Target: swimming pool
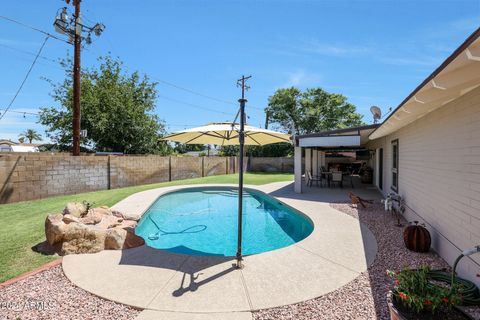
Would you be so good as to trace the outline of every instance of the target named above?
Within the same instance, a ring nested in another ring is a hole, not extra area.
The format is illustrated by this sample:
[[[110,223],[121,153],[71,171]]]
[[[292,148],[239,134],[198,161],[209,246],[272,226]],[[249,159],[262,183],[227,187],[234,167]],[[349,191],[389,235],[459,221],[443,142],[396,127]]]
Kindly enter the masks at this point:
[[[183,189],[165,194],[158,198],[142,217],[135,231],[137,235],[142,237],[148,246],[159,249],[163,249],[178,253],[199,255],[235,256],[237,247],[237,231],[238,189],[228,187],[203,187]],[[313,231],[313,223],[308,217],[268,195],[252,189],[244,189],[243,218],[243,236],[242,251],[244,255],[254,254],[269,251],[288,246],[305,238]]]

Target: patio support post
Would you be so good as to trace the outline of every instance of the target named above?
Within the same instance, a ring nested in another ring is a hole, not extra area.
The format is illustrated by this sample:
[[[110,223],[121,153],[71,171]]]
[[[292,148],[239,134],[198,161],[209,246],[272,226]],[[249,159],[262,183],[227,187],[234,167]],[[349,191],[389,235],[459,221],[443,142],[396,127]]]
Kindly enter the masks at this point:
[[[298,146],[295,146],[294,151],[294,191],[297,193],[302,193],[302,148]]]
[[[310,148],[305,148],[305,174],[307,171],[312,172],[312,149]]]
[[[315,176],[319,175],[318,174],[319,160],[318,162],[319,155],[319,151],[315,148],[313,148],[312,151],[313,155],[312,164],[312,174]]]

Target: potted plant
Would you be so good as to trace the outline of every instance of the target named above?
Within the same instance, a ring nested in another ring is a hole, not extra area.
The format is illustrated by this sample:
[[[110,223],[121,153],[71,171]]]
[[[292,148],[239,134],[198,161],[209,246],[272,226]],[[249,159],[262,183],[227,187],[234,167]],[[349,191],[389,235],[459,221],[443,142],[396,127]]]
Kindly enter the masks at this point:
[[[459,319],[473,319],[454,306],[461,304],[462,299],[458,292],[458,287],[450,287],[444,284],[432,282],[429,278],[430,269],[428,266],[424,266],[416,270],[406,268],[399,272],[387,271],[387,276],[391,277],[396,282],[393,288],[389,293],[387,297],[391,320],[417,320],[450,319],[454,320]]]

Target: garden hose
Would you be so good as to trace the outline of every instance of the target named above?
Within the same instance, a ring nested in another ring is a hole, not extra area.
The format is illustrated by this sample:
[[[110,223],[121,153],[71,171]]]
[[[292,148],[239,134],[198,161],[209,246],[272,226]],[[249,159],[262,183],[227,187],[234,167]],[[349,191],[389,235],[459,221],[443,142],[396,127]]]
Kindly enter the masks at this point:
[[[428,277],[433,280],[442,282],[449,283],[451,288],[453,289],[455,285],[459,288],[458,292],[462,297],[462,305],[467,306],[480,306],[480,291],[474,283],[470,281],[456,276],[456,269],[459,262],[463,257],[472,255],[480,252],[480,244],[470,249],[463,251],[456,259],[453,265],[451,274],[447,273],[446,270],[432,270],[428,273]]]
[[[443,282],[451,285],[452,283],[456,284],[459,288],[458,292],[462,297],[462,306],[476,306],[480,305],[480,292],[476,285],[472,282],[468,280],[454,276],[455,272],[454,269],[451,274],[443,270],[432,270],[428,273],[428,277],[433,280]]]

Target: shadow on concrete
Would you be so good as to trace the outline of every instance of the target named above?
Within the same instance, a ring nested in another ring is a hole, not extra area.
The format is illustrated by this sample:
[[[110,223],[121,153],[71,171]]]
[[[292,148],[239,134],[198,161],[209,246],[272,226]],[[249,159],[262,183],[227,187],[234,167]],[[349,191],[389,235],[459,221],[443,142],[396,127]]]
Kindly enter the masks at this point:
[[[175,297],[179,297],[188,292],[196,292],[200,287],[236,271],[234,257],[217,256],[207,255],[207,253],[195,250],[182,246],[171,248],[172,252],[153,248],[144,245],[140,247],[126,250],[123,249],[119,265],[133,265],[174,270],[183,274],[180,278],[176,277],[172,277],[170,281],[178,281],[177,289],[170,294]],[[334,202],[345,202],[349,199],[348,192],[352,191],[361,196],[370,199],[375,199],[379,200],[382,196],[375,190],[364,187],[348,188],[333,188],[305,187],[303,194],[297,194],[293,192],[293,183],[269,193],[272,196],[298,200],[331,203]],[[369,232],[362,224],[359,224],[362,234]],[[222,265],[224,265],[208,271],[208,277],[204,277],[206,270],[212,267]],[[367,246],[368,236],[363,237],[364,247]],[[366,256],[366,261],[373,261],[373,256]]]
[[[7,203],[13,193],[13,187],[9,186],[10,181],[13,174],[22,156],[18,156],[14,164],[10,170],[10,171],[3,183],[2,187],[0,189],[0,204],[2,204]]]
[[[178,297],[187,292],[193,292],[197,291],[199,287],[207,284],[225,275],[237,270],[234,262],[236,258],[232,257],[207,255],[206,253],[181,246],[171,249],[177,251],[187,252],[190,254],[179,254],[159,249],[155,249],[144,245],[133,249],[123,250],[119,264],[122,265],[133,265],[174,270],[183,273],[182,279],[178,285],[178,289],[172,292],[173,296]],[[218,272],[206,278],[199,280],[203,270],[207,269],[220,264],[226,264]],[[225,263],[232,262],[229,264]]]
[[[293,189],[293,183],[275,191],[268,193],[274,197],[298,200],[329,203],[334,207],[337,205],[350,207],[350,215],[356,217],[361,222],[359,226],[362,238],[366,261],[370,264],[366,271],[372,294],[376,317],[378,319],[389,319],[388,309],[386,299],[386,286],[387,280],[385,276],[386,266],[395,270],[402,267],[400,265],[390,263],[390,259],[396,250],[400,247],[399,254],[405,254],[403,246],[402,228],[395,227],[396,219],[392,214],[383,211],[383,206],[380,201],[384,197],[377,189],[371,185],[361,184],[358,179],[354,184],[354,188],[349,187],[339,188],[318,187],[316,186],[308,187],[303,184],[301,194],[295,193]],[[367,204],[367,209],[360,206],[352,205],[348,193],[351,192],[365,199],[373,200],[373,204]],[[371,234],[373,234],[377,243],[377,250],[375,255],[369,250]],[[396,237],[394,242],[390,237]],[[392,243],[397,244],[392,247]]]
[[[276,197],[281,197],[291,199],[310,201],[329,203],[336,202],[345,202],[349,201],[348,193],[351,192],[363,198],[378,200],[383,198],[382,196],[374,186],[369,184],[361,184],[358,178],[354,180],[354,189],[349,185],[342,188],[338,187],[322,187],[314,185],[309,187],[304,184],[302,186],[302,194],[294,193],[293,189],[294,185],[293,182],[281,188],[267,194]]]

